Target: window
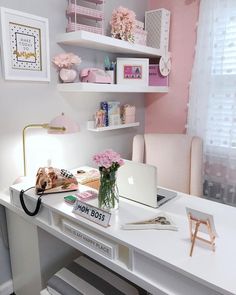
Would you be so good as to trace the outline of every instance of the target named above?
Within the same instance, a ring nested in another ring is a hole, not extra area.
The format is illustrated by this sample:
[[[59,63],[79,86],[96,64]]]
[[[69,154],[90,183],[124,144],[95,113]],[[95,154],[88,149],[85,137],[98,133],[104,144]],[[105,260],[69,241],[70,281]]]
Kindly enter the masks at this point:
[[[211,80],[209,98],[207,122],[206,139],[207,145],[228,148],[236,148],[236,9],[228,16],[217,17],[215,20],[213,32],[213,47],[211,75],[212,75]]]

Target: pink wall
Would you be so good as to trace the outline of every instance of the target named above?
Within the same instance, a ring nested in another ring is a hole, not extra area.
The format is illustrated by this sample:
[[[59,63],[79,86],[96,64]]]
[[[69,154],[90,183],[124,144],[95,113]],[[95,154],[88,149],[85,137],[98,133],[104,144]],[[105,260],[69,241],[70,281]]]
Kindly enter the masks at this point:
[[[149,0],[149,9],[166,8],[171,12],[170,41],[170,48],[169,49],[172,55],[172,70],[169,76],[169,84],[170,88],[168,94],[148,94],[146,97],[145,131],[148,132],[175,133],[185,133],[185,127],[187,116],[187,106],[189,90],[189,80],[190,82],[194,55],[194,50],[196,39],[196,24],[198,17],[199,0]]]

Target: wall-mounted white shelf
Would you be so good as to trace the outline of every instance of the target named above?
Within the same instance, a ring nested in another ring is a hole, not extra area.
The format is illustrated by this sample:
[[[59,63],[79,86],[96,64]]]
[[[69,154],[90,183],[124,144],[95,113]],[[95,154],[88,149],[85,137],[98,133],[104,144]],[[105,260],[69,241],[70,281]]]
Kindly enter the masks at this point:
[[[87,124],[87,129],[90,131],[95,132],[99,132],[113,130],[126,128],[135,127],[139,126],[141,124],[138,122],[126,124],[123,124],[111,126],[104,127],[94,128],[94,121],[88,121]]]
[[[86,0],[87,2],[91,2],[97,4],[101,4],[105,1],[103,0]]]
[[[110,37],[106,36],[85,31],[78,31],[60,34],[56,38],[57,43],[68,45],[78,46],[87,48],[96,49],[108,52],[125,54],[127,53],[135,55],[153,57],[159,57],[162,55],[162,51],[158,49],[137,44],[130,43],[126,41],[120,40]]]
[[[133,85],[113,84],[109,84],[87,83],[62,83],[57,85],[57,87],[58,91],[63,92],[70,92],[68,93],[77,92],[96,92],[123,93],[154,93],[167,93],[168,91],[168,87],[164,86],[145,86]]]

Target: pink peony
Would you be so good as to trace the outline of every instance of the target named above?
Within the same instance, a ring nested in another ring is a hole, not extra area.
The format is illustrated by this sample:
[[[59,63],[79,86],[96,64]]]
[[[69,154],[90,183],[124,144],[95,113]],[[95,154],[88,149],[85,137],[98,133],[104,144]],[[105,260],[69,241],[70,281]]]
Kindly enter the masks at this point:
[[[81,63],[81,61],[80,57],[72,53],[62,53],[55,56],[52,61],[59,69],[64,68],[71,68],[72,66],[77,64],[77,65]]]

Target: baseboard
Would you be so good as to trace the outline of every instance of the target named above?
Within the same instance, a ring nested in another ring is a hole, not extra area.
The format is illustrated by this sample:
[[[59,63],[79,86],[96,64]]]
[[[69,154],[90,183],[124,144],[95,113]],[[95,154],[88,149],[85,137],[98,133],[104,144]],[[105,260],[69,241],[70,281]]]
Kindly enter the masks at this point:
[[[8,280],[8,281],[0,285],[0,295],[9,295],[13,293],[13,284],[12,280]]]

